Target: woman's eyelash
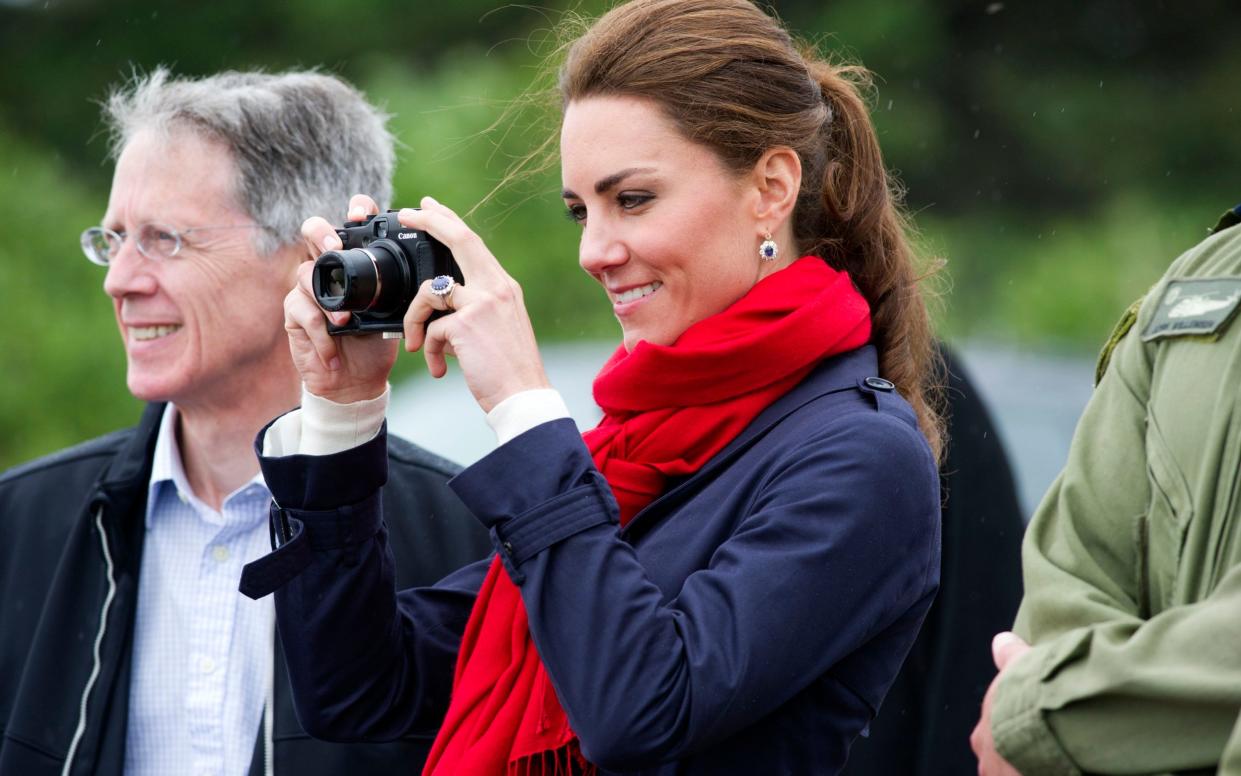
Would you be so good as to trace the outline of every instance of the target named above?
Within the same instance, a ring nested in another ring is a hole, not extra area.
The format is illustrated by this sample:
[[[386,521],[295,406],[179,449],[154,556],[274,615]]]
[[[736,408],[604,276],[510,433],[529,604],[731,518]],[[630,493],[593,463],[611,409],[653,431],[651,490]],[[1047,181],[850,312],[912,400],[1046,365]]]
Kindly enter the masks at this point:
[[[617,196],[617,200],[621,207],[627,209],[631,209],[642,205],[654,199],[654,195],[645,193],[622,193]]]
[[[622,209],[631,210],[649,202],[655,198],[654,194],[644,193],[621,193],[616,196],[616,201]],[[564,213],[565,217],[572,222],[580,224],[585,221],[587,215],[585,205],[581,204],[567,205]]]

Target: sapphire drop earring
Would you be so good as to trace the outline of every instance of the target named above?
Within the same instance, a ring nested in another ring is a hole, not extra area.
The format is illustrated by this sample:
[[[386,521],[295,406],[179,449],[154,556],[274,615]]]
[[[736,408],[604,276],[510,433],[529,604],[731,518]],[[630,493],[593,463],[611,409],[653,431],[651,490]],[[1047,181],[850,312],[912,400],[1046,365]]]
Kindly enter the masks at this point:
[[[777,243],[773,240],[770,232],[766,232],[764,241],[759,245],[759,253],[760,259],[766,262],[774,261],[778,257],[779,249]]]

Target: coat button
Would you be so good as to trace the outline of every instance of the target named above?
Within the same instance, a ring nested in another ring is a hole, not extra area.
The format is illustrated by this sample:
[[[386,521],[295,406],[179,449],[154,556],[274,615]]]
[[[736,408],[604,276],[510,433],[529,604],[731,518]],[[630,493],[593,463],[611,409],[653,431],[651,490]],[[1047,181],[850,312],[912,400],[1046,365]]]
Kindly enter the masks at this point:
[[[863,381],[866,386],[876,390],[887,392],[893,391],[895,387],[893,383],[885,379],[878,377],[868,377]]]
[[[505,553],[511,556],[513,553],[513,547],[512,542],[506,541],[502,543],[502,547]]]

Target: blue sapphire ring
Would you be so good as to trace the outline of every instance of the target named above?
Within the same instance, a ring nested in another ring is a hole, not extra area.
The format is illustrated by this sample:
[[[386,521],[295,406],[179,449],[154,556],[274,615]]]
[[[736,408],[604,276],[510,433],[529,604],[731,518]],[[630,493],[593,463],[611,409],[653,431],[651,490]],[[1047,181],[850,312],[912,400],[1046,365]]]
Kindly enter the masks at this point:
[[[435,296],[440,297],[444,302],[446,307],[450,307],[449,299],[456,285],[454,278],[449,275],[440,275],[433,278],[430,285],[430,293]]]

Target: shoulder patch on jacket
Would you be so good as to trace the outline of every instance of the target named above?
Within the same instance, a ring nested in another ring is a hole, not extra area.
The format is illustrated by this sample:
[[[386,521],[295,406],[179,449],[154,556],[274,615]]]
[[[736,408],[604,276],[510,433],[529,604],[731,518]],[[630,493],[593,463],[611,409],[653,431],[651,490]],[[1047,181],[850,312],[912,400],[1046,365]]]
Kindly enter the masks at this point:
[[[1145,297],[1139,297],[1124,312],[1101,349],[1096,365],[1094,384],[1098,385],[1107,369],[1114,349],[1134,325],[1141,305]]]
[[[1161,338],[1190,335],[1217,337],[1234,316],[1241,301],[1241,277],[1214,277],[1210,278],[1188,278],[1169,281],[1142,335],[1142,341],[1149,342]]]

